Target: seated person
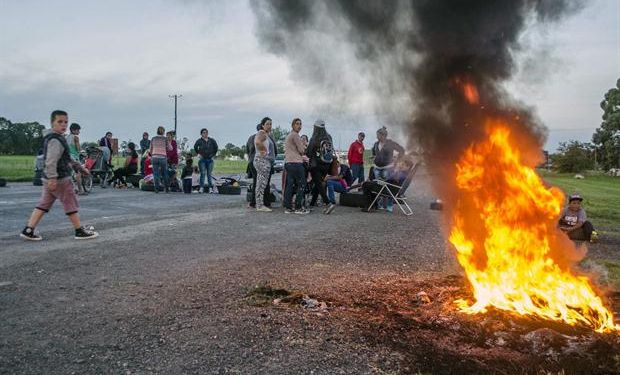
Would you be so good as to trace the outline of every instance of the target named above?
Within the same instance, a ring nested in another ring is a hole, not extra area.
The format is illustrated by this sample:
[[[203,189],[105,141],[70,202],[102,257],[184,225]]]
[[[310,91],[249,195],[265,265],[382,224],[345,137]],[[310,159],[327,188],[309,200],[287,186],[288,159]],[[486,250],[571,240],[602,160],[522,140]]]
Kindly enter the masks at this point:
[[[410,158],[404,157],[400,157],[397,161],[394,167],[386,171],[386,182],[397,186],[392,186],[388,185],[387,188],[395,195],[397,194],[401,186],[407,178],[413,166],[413,162]],[[362,184],[362,188],[365,198],[365,207],[361,210],[368,213],[373,208],[377,208],[370,206],[376,195],[381,189],[382,185],[376,181],[366,181]],[[387,203],[387,208],[391,213],[393,204],[391,197]]]
[[[127,146],[128,148],[128,154],[125,161],[124,166],[115,170],[113,176],[109,182],[114,182],[118,185],[126,185],[125,177],[131,175],[136,174],[138,171],[139,156],[135,149],[136,145],[132,142],[129,142]]]
[[[585,211],[581,206],[583,198],[578,194],[573,194],[569,196],[568,205],[561,212],[559,222],[559,226],[562,231],[566,233],[571,240],[582,241],[591,241],[593,237],[592,235],[594,231],[593,225],[587,220]]]
[[[336,202],[335,199],[335,192],[343,193],[347,191],[349,185],[345,177],[346,172],[351,175],[349,168],[340,164],[337,159],[334,159],[329,169],[329,173],[325,177],[324,179],[326,183],[327,194],[329,201],[329,203],[327,207],[324,211],[325,214],[330,214],[335,207]]]
[[[197,193],[200,189],[200,182],[199,184],[200,178],[200,172],[198,166],[193,166],[192,177],[192,191],[197,191]]]

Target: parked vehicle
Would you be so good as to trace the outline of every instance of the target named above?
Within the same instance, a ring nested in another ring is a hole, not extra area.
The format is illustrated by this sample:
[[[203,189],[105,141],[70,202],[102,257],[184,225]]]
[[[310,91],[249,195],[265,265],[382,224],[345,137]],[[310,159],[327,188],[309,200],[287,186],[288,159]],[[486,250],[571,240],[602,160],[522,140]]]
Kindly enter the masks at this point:
[[[284,169],[284,155],[282,154],[280,154],[276,156],[274,164],[274,172],[279,173],[277,172],[282,172]]]

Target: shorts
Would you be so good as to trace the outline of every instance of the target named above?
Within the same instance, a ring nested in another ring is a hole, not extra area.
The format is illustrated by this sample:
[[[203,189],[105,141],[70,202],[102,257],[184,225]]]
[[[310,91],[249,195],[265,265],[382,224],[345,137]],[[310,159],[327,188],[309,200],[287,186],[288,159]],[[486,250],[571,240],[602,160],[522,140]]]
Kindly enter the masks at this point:
[[[40,201],[35,208],[48,213],[57,198],[63,205],[66,214],[70,215],[78,212],[79,205],[71,178],[65,178],[57,181],[57,189],[53,192],[49,191],[48,186],[48,180],[44,181],[42,195]]]

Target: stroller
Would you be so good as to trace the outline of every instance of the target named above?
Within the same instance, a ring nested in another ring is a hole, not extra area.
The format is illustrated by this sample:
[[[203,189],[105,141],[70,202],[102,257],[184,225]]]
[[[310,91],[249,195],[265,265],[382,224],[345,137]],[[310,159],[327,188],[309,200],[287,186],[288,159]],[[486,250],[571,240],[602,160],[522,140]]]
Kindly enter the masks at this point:
[[[91,146],[86,148],[86,157],[84,165],[90,172],[94,183],[99,182],[101,187],[105,187],[106,182],[113,176],[113,167],[108,161],[110,157],[110,150],[106,147],[93,147]]]

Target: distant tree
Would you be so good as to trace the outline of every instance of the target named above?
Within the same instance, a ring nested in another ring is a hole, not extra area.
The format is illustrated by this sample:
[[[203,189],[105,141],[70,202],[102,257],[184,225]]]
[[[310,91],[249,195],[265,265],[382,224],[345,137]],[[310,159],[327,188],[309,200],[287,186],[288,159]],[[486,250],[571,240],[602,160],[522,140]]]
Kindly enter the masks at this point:
[[[97,142],[93,142],[85,141],[86,142],[82,142],[81,147],[84,150],[89,147],[98,147],[98,143]]]
[[[557,153],[552,155],[551,157],[554,168],[561,172],[575,173],[580,172],[594,168],[594,147],[589,143],[584,143],[577,141],[571,141],[567,142],[561,142]]]
[[[120,153],[122,156],[126,156],[127,148],[128,150],[127,144],[128,146],[128,141],[122,141],[119,147],[120,149]]]
[[[8,119],[0,117],[0,154],[35,155],[42,146],[43,135],[45,127],[37,122],[17,123],[12,123]]]
[[[616,168],[620,167],[620,78],[616,83],[616,87],[611,89],[605,94],[604,99],[601,103],[601,107],[603,111],[601,127],[597,128],[592,138],[592,141],[596,147],[598,163],[605,169]]]
[[[272,129],[272,136],[273,136],[277,146],[278,152],[279,153],[283,153],[284,151],[284,146],[286,138],[288,135],[290,131],[284,129],[279,126],[276,126],[276,127]]]
[[[244,157],[244,149],[241,147],[235,146],[235,145],[231,143],[227,143],[224,147],[224,149],[219,151],[218,155],[222,158],[229,158],[235,156],[242,158]]]
[[[178,141],[178,146],[180,151],[182,155],[189,155],[191,156],[192,154],[190,149],[189,140],[187,137],[183,137],[180,142],[180,144]]]

